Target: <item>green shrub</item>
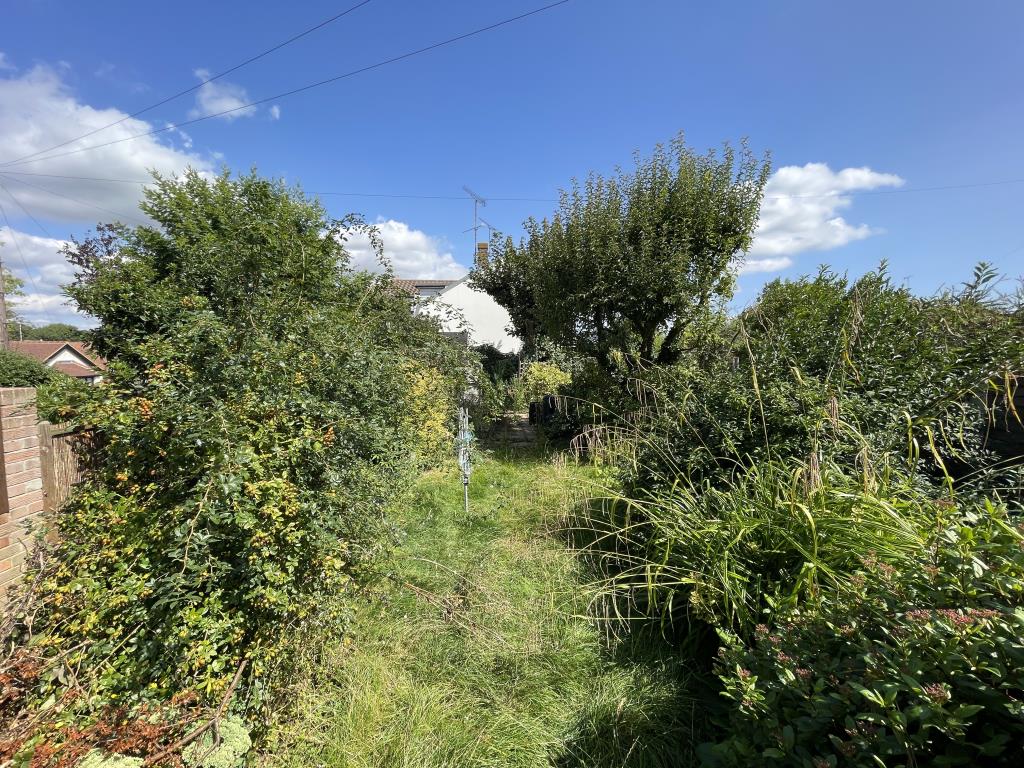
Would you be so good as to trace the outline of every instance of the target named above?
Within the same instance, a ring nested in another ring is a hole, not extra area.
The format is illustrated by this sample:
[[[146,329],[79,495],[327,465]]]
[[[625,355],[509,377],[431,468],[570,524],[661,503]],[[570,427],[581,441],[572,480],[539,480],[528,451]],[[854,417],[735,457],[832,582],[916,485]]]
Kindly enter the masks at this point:
[[[0,387],[35,387],[63,376],[57,371],[46,366],[34,359],[10,350],[0,349]]]
[[[417,463],[420,468],[440,467],[451,460],[454,454],[456,415],[460,383],[436,368],[412,362],[408,371],[409,426],[412,432]]]
[[[60,715],[66,723],[110,707],[127,707],[188,692],[209,706],[218,703],[238,671],[238,694],[252,706],[267,702],[270,673],[287,662],[280,650],[286,636],[313,619],[327,633],[344,617],[323,611],[374,578],[393,537],[385,512],[415,471],[408,447],[413,444],[409,369],[436,370],[456,378],[466,362],[429,319],[413,315],[408,298],[392,291],[388,277],[351,272],[342,243],[359,223],[327,221],[322,209],[296,191],[255,176],[206,180],[191,172],[181,181],[160,180],[148,190],[144,209],[161,227],[110,227],[68,250],[79,274],[68,290],[80,307],[102,322],[93,333],[94,347],[110,361],[109,377],[63,404],[49,403],[62,420],[94,430],[94,470],[58,517],[58,543],[35,576],[35,601],[17,628],[35,650],[76,670],[76,683],[90,693]],[[35,702],[62,695],[64,675],[39,680]]]
[[[892,765],[1017,765],[1024,745],[1024,535],[1002,508],[989,506],[962,513],[949,509],[936,515],[940,525],[933,533],[929,557],[897,570],[869,557],[855,582],[824,594],[820,603],[782,611],[746,645],[734,637],[722,650],[718,665],[731,706],[724,722],[723,740],[705,750],[711,765],[863,766]]]
[[[567,386],[571,380],[571,375],[551,363],[535,361],[528,364],[522,376],[526,399],[530,402],[537,401],[546,395],[554,395],[559,393],[563,387]]]
[[[990,404],[1003,402],[1014,386],[1014,376],[1024,370],[1024,310],[1018,297],[1003,297],[996,292],[997,276],[982,264],[971,282],[958,290],[923,299],[894,284],[883,269],[854,280],[823,270],[816,277],[768,283],[756,303],[725,327],[717,344],[706,344],[675,366],[642,371],[633,383],[632,403],[615,406],[652,439],[641,445],[636,487],[673,483],[681,472],[698,483],[705,478],[728,483],[735,465],[780,458],[804,460],[813,452],[853,468],[864,457],[910,457],[921,480],[942,487],[953,480],[980,491],[1020,489],[1021,475],[987,447],[994,421]]]

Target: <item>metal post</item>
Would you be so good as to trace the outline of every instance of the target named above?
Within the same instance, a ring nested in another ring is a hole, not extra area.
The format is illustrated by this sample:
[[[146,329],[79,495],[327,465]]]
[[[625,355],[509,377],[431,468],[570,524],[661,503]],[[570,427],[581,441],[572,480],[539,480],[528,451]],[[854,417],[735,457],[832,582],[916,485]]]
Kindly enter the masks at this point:
[[[469,498],[468,491],[471,472],[471,448],[473,440],[473,436],[470,424],[467,406],[460,406],[459,411],[459,429],[456,441],[458,460],[464,492],[464,508],[467,515],[469,511]]]

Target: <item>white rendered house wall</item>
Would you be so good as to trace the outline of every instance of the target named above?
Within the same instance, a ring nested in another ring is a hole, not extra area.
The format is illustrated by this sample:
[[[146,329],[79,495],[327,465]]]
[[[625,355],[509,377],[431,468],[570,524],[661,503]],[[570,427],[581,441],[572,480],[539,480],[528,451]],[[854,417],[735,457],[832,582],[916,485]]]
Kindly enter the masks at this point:
[[[468,331],[471,345],[491,344],[503,352],[518,352],[521,347],[521,341],[506,330],[511,321],[509,313],[487,293],[470,288],[468,281],[464,280],[446,289],[424,307],[424,311],[442,318],[443,330],[450,332]],[[461,315],[462,320],[444,318],[448,307]]]

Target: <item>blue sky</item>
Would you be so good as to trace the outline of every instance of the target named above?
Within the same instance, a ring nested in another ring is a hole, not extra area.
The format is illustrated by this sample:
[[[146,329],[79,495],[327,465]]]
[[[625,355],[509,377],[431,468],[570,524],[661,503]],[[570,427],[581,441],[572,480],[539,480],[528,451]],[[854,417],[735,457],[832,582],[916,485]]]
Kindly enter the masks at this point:
[[[0,198],[14,231],[0,223],[4,262],[17,274],[31,276],[22,312],[33,321],[69,318],[56,286],[70,274],[54,253],[56,240],[84,232],[95,220],[131,213],[140,185],[53,178],[62,175],[144,179],[146,167],[251,168],[301,184],[309,191],[460,197],[465,184],[492,200],[481,214],[497,228],[516,234],[524,217],[550,214],[557,188],[593,169],[605,173],[681,130],[698,150],[747,137],[756,151],[770,150],[778,174],[770,184],[758,239],[741,282],[740,302],[751,299],[766,279],[812,272],[822,262],[857,275],[887,258],[894,276],[924,292],[965,279],[976,261],[986,258],[1014,277],[1024,272],[1021,196],[1024,176],[1023,114],[1024,6],[1017,2],[805,2],[687,3],[676,0],[572,0],[562,6],[470,39],[305,93],[151,137],[47,160],[0,167]],[[0,43],[0,163],[67,140],[199,82],[197,73],[221,71],[352,5],[356,0],[140,3],[8,0]],[[143,116],[60,151],[137,133],[359,68],[544,5],[546,0],[500,2],[373,0],[344,18],[235,73]],[[380,223],[397,272],[455,276],[472,253],[472,207],[466,200],[324,195],[331,214],[357,211]],[[927,191],[914,190],[974,184],[983,186]],[[357,261],[369,264],[357,243]]]

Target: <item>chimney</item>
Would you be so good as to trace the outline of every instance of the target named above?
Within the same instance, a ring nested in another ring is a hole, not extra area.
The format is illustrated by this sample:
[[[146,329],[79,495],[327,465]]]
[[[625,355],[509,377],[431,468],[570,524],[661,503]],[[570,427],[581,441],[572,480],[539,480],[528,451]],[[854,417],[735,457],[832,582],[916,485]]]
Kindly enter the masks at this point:
[[[475,263],[476,268],[482,268],[488,265],[488,242],[481,242],[476,244]]]

